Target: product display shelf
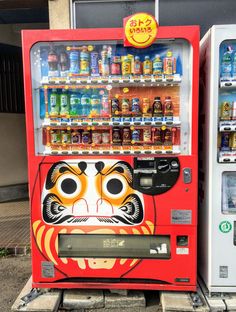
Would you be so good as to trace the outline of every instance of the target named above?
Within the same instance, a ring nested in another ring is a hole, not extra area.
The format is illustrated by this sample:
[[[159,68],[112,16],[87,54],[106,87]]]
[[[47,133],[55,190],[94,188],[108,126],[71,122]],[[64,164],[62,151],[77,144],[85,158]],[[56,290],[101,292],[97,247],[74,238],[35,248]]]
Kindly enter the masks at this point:
[[[41,85],[48,85],[54,87],[61,84],[71,85],[76,84],[74,85],[93,84],[120,84],[124,85],[135,84],[140,84],[145,83],[145,86],[148,86],[150,84],[155,83],[155,86],[167,86],[178,85],[181,83],[181,79],[180,75],[176,74],[168,77],[151,75],[149,76],[123,76],[111,77],[113,76],[107,77],[70,77],[71,76],[65,77],[50,77],[46,76],[41,79]]]
[[[219,131],[221,132],[225,132],[225,131],[229,132],[233,132],[236,131],[236,120],[230,120],[228,121],[220,121],[219,124]]]

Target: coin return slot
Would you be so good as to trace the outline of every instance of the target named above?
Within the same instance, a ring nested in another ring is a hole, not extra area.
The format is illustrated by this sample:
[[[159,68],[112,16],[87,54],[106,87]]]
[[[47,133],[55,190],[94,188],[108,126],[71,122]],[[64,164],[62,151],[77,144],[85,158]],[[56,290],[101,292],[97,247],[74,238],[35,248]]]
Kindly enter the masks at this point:
[[[152,187],[153,185],[153,177],[151,176],[141,176],[140,179],[140,186],[143,187]]]

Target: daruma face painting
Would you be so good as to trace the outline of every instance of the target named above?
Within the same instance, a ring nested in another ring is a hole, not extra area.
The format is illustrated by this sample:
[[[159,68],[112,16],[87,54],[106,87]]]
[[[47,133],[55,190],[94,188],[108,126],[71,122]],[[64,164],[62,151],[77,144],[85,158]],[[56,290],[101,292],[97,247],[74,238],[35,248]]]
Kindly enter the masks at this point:
[[[121,259],[111,258],[107,259],[81,258],[60,258],[58,255],[58,234],[105,234],[150,235],[154,234],[154,206],[152,196],[143,195],[132,187],[133,181],[133,168],[128,162],[114,159],[83,159],[79,160],[64,160],[53,163],[47,172],[43,186],[41,198],[41,217],[33,222],[33,231],[36,244],[43,256],[68,277],[75,276],[81,276],[82,272],[86,270],[86,276],[92,276],[95,269],[97,277],[100,271],[102,278],[104,270],[112,270],[114,276],[118,277],[123,275],[138,264],[139,259]]]

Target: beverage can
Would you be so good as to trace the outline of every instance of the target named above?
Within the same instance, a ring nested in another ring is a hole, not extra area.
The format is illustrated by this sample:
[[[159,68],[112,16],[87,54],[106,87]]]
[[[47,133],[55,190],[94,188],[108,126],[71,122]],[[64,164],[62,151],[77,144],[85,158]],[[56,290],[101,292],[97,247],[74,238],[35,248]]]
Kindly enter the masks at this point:
[[[222,132],[221,135],[221,150],[224,151],[228,151],[230,148],[230,143],[229,145],[230,139],[230,133],[228,132]]]
[[[113,128],[112,135],[112,140],[114,144],[121,144],[122,140],[121,139],[121,133],[120,128]]]
[[[122,105],[121,110],[122,108],[122,113],[125,114],[129,113],[129,99],[124,98],[123,100],[122,98]]]
[[[221,120],[230,120],[231,118],[231,103],[227,101],[223,102],[221,104]]]
[[[119,112],[119,100],[116,98],[114,98],[111,100],[112,114],[116,114],[116,112]]]
[[[92,51],[90,56],[91,56],[90,60],[91,59],[90,67],[91,71],[91,75],[94,76],[98,75],[99,73],[98,55],[98,53],[94,51],[93,53]]]
[[[102,133],[97,131],[93,131],[92,134],[92,143],[97,144],[101,144],[102,142]]]
[[[131,61],[129,57],[127,56],[126,55],[123,59],[122,64],[122,75],[125,76],[132,74],[131,73]]]
[[[57,144],[61,143],[61,135],[60,130],[51,130],[50,133],[50,140],[52,144]]]
[[[131,142],[131,133],[130,128],[123,128],[123,134],[122,138],[123,144],[130,144]]]
[[[134,129],[132,132],[132,141],[137,142],[141,141],[140,140],[140,135],[141,133],[139,129]]]
[[[89,144],[90,142],[90,132],[88,131],[83,131],[82,134],[82,143],[85,144]]]
[[[139,98],[132,98],[131,105],[132,112],[136,113],[140,113],[141,112],[140,107],[140,102]]]
[[[105,144],[109,144],[110,142],[110,133],[108,132],[102,132],[102,143]]]
[[[150,144],[151,140],[152,133],[151,132],[151,128],[146,128],[144,129],[143,130],[143,141],[145,142],[149,142]]]
[[[78,131],[76,130],[72,132],[71,135],[71,143],[74,144],[80,144],[81,142],[81,133]]]
[[[66,130],[61,130],[61,140],[62,144],[69,144],[70,142],[70,133]]]

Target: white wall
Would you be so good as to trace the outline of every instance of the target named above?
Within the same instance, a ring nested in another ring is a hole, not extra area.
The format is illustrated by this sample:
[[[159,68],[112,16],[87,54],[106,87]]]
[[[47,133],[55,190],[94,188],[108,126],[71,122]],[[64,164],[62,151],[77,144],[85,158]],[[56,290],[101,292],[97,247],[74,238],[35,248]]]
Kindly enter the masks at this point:
[[[25,114],[10,114],[0,113],[0,186],[15,185],[13,184],[27,183],[28,180],[27,175],[27,160],[26,151],[25,118]],[[10,24],[4,25],[0,24],[0,43],[8,44],[17,46],[21,46],[21,29],[37,29],[48,28],[48,24]]]
[[[1,113],[0,116],[0,186],[12,185],[15,184],[26,183],[28,179],[27,178],[27,162],[26,151],[25,118],[25,114],[9,114]]]

